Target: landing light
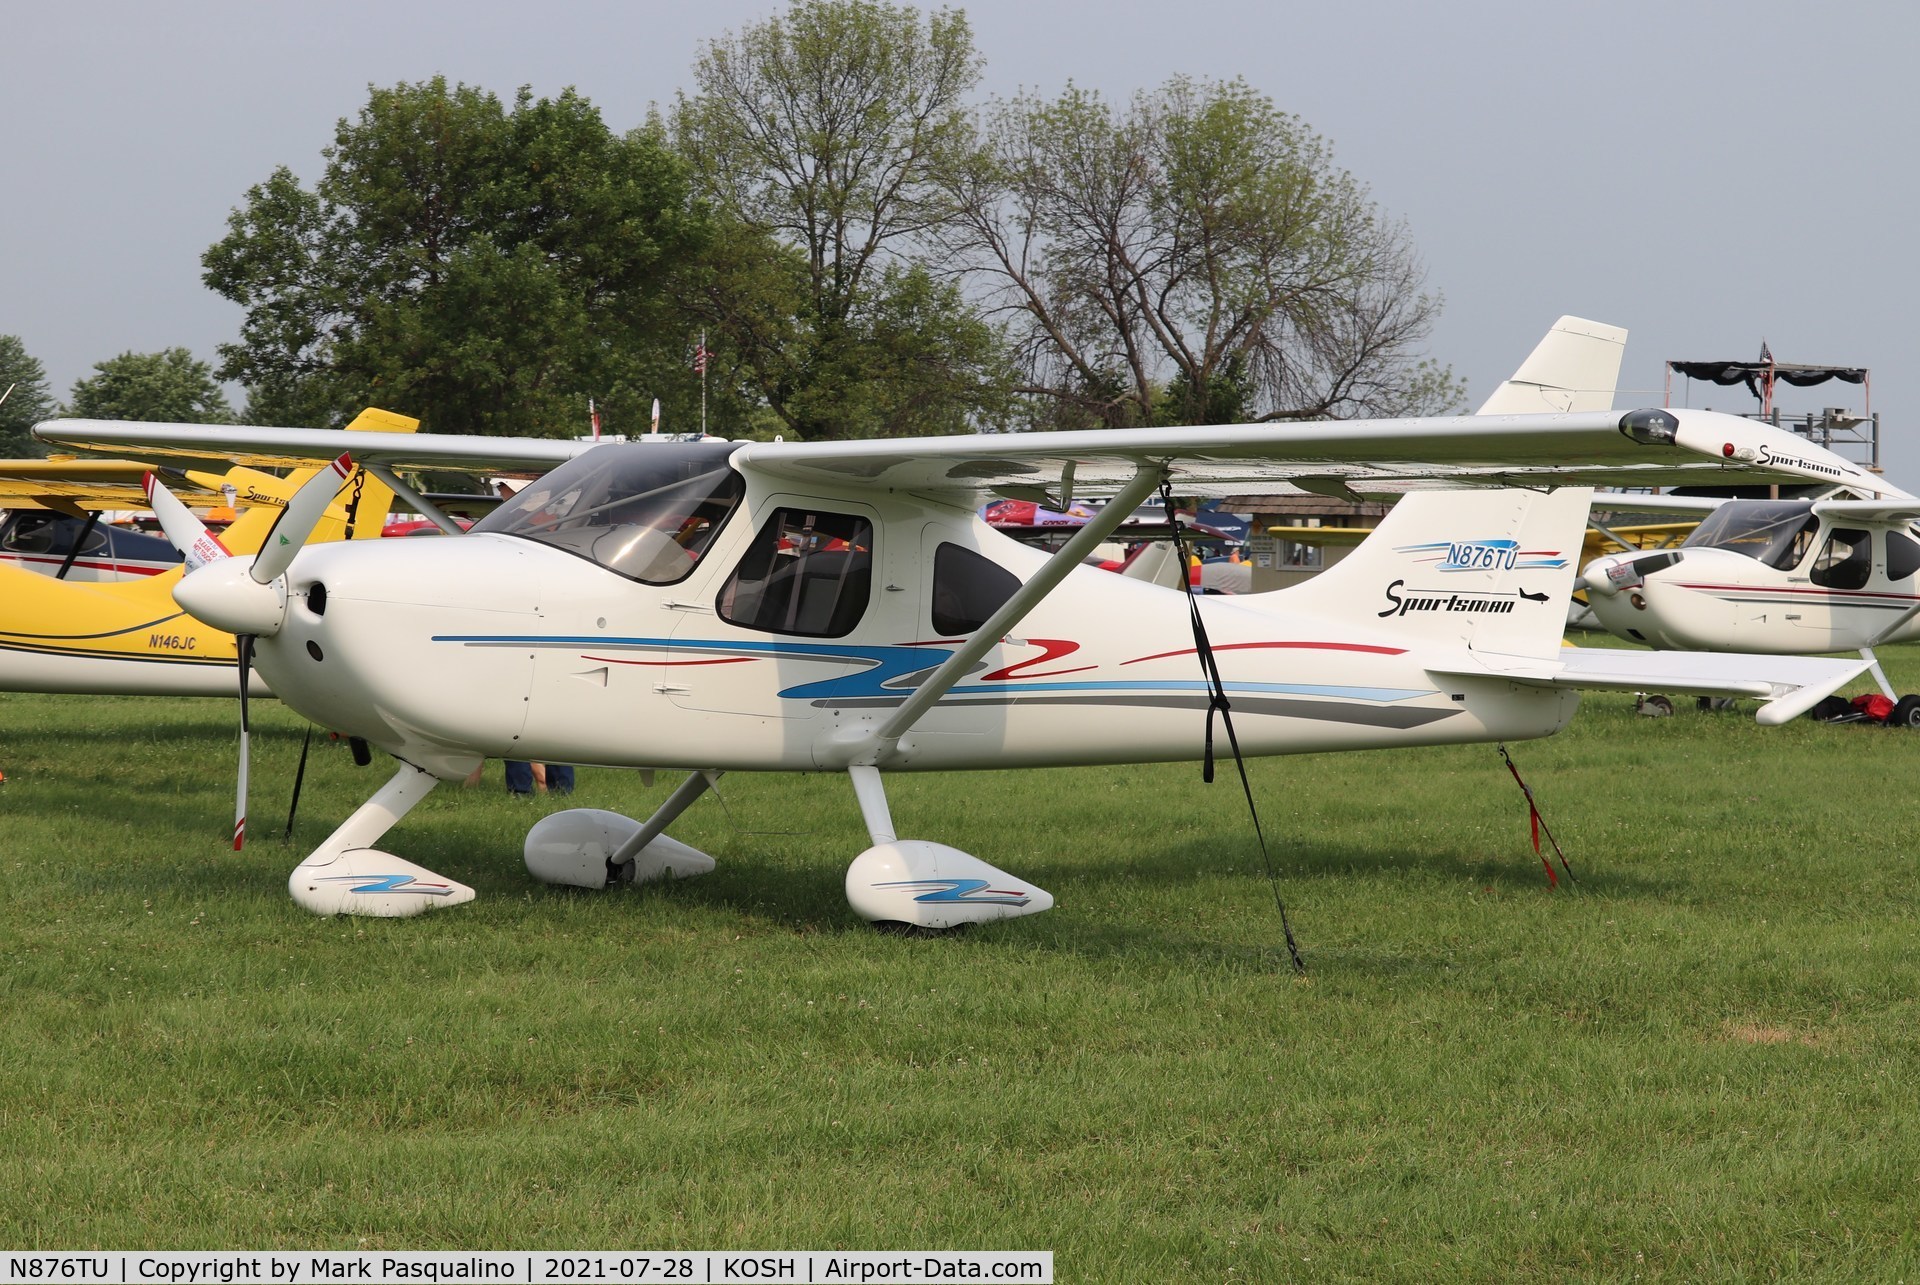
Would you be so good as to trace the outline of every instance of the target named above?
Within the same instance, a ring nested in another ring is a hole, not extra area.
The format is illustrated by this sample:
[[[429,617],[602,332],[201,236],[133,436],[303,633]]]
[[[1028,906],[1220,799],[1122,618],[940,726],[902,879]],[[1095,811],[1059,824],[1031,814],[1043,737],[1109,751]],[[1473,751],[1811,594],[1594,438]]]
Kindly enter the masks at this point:
[[[1632,440],[1643,445],[1674,445],[1679,424],[1676,417],[1665,411],[1657,409],[1644,409],[1631,412],[1622,417],[1618,425],[1620,431]]]

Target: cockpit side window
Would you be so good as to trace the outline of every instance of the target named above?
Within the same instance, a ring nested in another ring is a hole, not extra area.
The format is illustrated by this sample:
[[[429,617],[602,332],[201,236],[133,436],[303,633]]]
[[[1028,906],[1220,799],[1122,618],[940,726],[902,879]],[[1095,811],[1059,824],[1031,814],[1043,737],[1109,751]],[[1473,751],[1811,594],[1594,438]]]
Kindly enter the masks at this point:
[[[1801,565],[1813,547],[1819,529],[1819,519],[1809,516],[1793,534],[1790,540],[1778,543],[1769,555],[1761,560],[1779,570],[1791,570]]]
[[[625,577],[651,585],[670,585],[687,577],[742,498],[744,481],[727,463],[731,445],[646,443],[601,446],[533,481],[471,529],[476,532],[493,532],[526,538],[583,557]]]
[[[804,509],[780,509],[763,525],[736,569],[722,588],[716,604],[719,617],[735,625],[774,633],[820,637],[840,637],[852,631],[863,617],[871,599],[873,527],[861,516]]]
[[[1814,585],[1839,590],[1857,590],[1865,587],[1870,577],[1872,566],[1872,549],[1870,533],[1862,530],[1834,528],[1810,569],[1809,578]]]
[[[1011,572],[980,554],[952,543],[942,543],[935,552],[930,623],[941,637],[957,637],[975,633],[1018,590],[1022,582]]]

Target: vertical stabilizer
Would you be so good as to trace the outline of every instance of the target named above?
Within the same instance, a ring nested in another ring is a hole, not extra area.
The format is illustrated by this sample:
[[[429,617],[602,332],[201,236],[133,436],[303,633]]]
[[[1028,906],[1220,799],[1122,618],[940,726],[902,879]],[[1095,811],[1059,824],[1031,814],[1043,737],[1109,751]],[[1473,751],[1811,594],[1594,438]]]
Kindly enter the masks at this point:
[[[1540,657],[1555,655],[1560,645],[1592,497],[1591,488],[1564,488],[1551,492],[1510,489],[1412,492],[1400,500],[1375,532],[1344,559],[1297,587],[1237,600],[1252,607],[1352,620],[1375,632],[1403,636],[1409,645],[1460,643],[1481,651]]]
[[[394,494],[385,484],[363,470],[356,470],[343,490],[342,497],[345,538],[355,539],[380,538],[391,510]],[[418,419],[371,407],[363,410],[347,427],[348,431],[395,433],[414,433],[420,424]],[[335,513],[331,507],[327,515],[330,520]]]
[[[1627,333],[1626,329],[1565,315],[1558,320],[1517,371],[1479,407],[1478,415],[1602,411],[1612,408]]]

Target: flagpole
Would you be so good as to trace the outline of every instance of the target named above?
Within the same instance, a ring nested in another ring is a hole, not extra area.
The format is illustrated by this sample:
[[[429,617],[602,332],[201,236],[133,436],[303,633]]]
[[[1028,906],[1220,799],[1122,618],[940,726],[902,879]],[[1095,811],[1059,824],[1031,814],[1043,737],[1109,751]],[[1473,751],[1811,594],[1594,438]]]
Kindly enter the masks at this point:
[[[710,360],[706,345],[706,333],[703,327],[700,339],[700,359],[699,363],[702,393],[701,404],[701,433],[703,437],[707,435],[707,368]]]

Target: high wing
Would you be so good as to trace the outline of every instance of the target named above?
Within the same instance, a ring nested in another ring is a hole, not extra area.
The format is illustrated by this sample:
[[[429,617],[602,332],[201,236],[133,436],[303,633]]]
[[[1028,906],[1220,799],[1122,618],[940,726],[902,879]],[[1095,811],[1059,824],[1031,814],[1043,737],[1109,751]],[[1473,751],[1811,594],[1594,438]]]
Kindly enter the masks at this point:
[[[1899,499],[1861,500],[1832,500],[1815,502],[1812,511],[1815,515],[1833,519],[1836,523],[1843,520],[1873,524],[1900,526],[1920,521],[1920,499],[1910,498]]]
[[[732,458],[741,471],[803,483],[861,484],[947,496],[965,504],[988,493],[1027,498],[1068,489],[1078,496],[1113,495],[1144,470],[1168,472],[1177,493],[1196,496],[1252,494],[1286,484],[1321,493],[1350,493],[1375,481],[1428,481],[1460,485],[1539,487],[1759,483],[1794,474],[1879,495],[1887,484],[1853,463],[1770,425],[1706,410],[1642,410],[1539,415],[1509,415],[964,436],[857,441],[744,443]],[[322,463],[346,449],[378,475],[400,467],[485,471],[546,469],[594,448],[594,444],[559,440],[337,432],[324,430],[54,420],[35,426],[36,437],[67,447],[180,461],[218,459],[250,464]]]
[[[222,426],[65,419],[41,422],[34,431],[42,440],[81,450],[115,452],[136,444],[144,457],[175,466],[215,461],[262,467],[300,466],[321,468],[345,450],[358,462],[390,468],[482,472],[498,472],[525,469],[547,470],[597,445],[553,439],[371,432],[254,426]]]
[[[0,510],[51,510],[71,516],[84,516],[87,511],[110,509],[143,509],[148,506],[141,482],[143,474],[154,470],[152,465],[128,460],[58,459],[0,460]],[[216,482],[210,489],[202,476],[193,479],[181,478],[175,489],[183,502],[195,505],[224,503]]]
[[[1058,486],[1066,478],[1077,495],[1115,490],[1143,468],[1167,468],[1176,493],[1195,496],[1254,495],[1277,483],[1325,494],[1332,487],[1358,492],[1375,481],[1428,481],[1455,485],[1538,487],[1766,483],[1786,473],[1864,488],[1885,485],[1852,462],[1771,426],[1714,411],[1645,411],[1512,415],[1125,430],[815,443],[748,443],[734,456],[737,467],[804,484],[861,479],[875,486],[925,493],[1015,493]]]

